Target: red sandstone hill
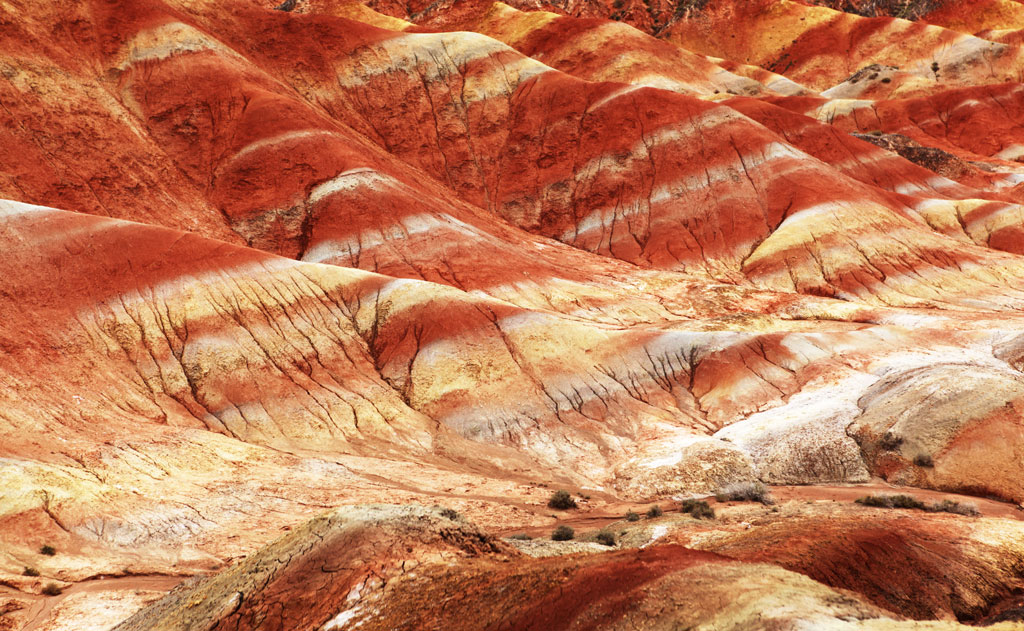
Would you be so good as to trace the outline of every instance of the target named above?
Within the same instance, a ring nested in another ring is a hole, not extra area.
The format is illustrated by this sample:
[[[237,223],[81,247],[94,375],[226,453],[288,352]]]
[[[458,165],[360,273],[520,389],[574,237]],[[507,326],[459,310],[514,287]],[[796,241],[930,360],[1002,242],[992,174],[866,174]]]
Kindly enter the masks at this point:
[[[1024,583],[1018,504],[1024,503],[1024,129],[1024,10],[1019,2],[633,2],[358,2],[340,0],[96,0],[56,3],[0,3],[0,493],[0,629],[126,628],[310,628],[470,628],[675,628],[759,628],[752,611],[771,611],[772,628],[918,628],[909,619],[1013,624]],[[625,511],[754,482],[781,485],[779,510],[719,504],[716,521],[697,521],[672,509],[664,520],[620,521]],[[980,517],[850,506],[855,496],[897,485],[929,500],[980,498]],[[544,536],[561,520],[574,524],[585,543],[508,543],[495,537],[521,531]],[[556,487],[575,491],[577,511],[554,514],[545,502]],[[620,548],[610,553],[591,541],[602,527]],[[470,521],[410,505],[445,505]]]

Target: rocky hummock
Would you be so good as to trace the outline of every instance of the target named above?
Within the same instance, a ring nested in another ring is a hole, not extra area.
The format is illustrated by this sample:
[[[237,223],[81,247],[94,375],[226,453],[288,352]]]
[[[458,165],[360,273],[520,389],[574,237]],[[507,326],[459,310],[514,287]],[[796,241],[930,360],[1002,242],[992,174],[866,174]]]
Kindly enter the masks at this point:
[[[518,553],[509,544],[494,540],[454,514],[435,507],[372,505],[342,509],[317,517],[218,575],[183,585],[116,627],[115,631],[222,629],[311,630],[372,629],[630,629],[642,621],[647,629],[700,628],[757,628],[796,629],[811,623],[818,628],[867,629],[912,629],[920,627],[868,602],[881,599],[888,606],[914,603],[905,614],[953,612],[964,618],[966,608],[997,600],[996,592],[1008,589],[984,581],[1012,576],[1013,559],[1024,559],[1021,546],[991,550],[1004,567],[988,568],[980,558],[963,568],[963,575],[948,575],[948,586],[935,586],[926,593],[897,595],[892,591],[907,581],[879,570],[878,577],[855,576],[864,584],[874,579],[883,596],[862,585],[851,585],[852,566],[838,558],[851,552],[839,541],[821,537],[809,567],[796,566],[794,572],[770,563],[746,561],[742,546],[778,534],[800,540],[804,528],[821,528],[820,515],[791,516],[742,533],[726,534],[710,546],[731,552],[731,557],[665,542],[601,553],[531,558]],[[925,563],[949,562],[954,540],[962,531],[962,524],[945,524],[930,536],[922,555],[914,533],[901,533],[898,524],[832,517],[833,528],[850,530],[851,546],[868,554],[885,539],[893,540],[890,549],[906,551]],[[788,542],[768,548],[802,558],[801,543]],[[686,533],[686,526],[669,522],[657,527],[675,537]],[[948,598],[946,608],[928,612],[931,598]],[[838,591],[808,577],[862,591]],[[930,627],[940,629],[968,628],[951,622]],[[888,569],[907,562],[894,556]],[[909,574],[922,568],[907,564],[902,569]]]

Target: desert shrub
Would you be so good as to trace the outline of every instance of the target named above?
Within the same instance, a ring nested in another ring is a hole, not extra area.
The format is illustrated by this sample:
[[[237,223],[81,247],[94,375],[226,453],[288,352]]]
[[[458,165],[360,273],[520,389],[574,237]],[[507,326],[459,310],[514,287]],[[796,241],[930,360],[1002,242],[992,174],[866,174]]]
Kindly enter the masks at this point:
[[[517,534],[510,535],[507,539],[526,541],[532,540],[531,536],[525,533],[515,533]]]
[[[61,594],[63,590],[60,586],[55,583],[51,582],[44,586],[42,590],[42,594],[49,596],[55,596]]]
[[[967,516],[978,516],[980,513],[976,505],[971,503],[963,503],[949,499],[945,499],[940,502],[933,503],[926,508],[929,512],[944,512]]]
[[[564,525],[560,525],[554,529],[550,538],[555,541],[565,541],[572,540],[575,535],[573,528]]]
[[[54,556],[57,552],[56,548],[50,545],[43,545],[40,549],[40,553],[47,556]]]
[[[631,510],[626,513],[625,518],[628,522],[634,522],[639,521],[640,515],[635,512]]]
[[[865,506],[884,508],[891,508],[892,506],[887,496],[881,495],[868,495],[856,499],[855,503]]]
[[[927,454],[918,454],[914,459],[914,464],[921,467],[933,467],[934,465],[933,459],[931,455]]]
[[[37,577],[41,575],[38,570],[32,567],[25,567],[23,573],[24,576],[33,577]]]
[[[681,506],[682,512],[689,514],[698,519],[715,519],[715,512],[705,500],[687,499],[682,501]]]
[[[915,509],[922,510],[925,508],[925,504],[921,501],[909,495],[903,494],[893,496],[893,503],[895,508],[904,509]]]
[[[718,490],[715,495],[716,499],[721,502],[728,501],[755,501],[767,505],[775,504],[767,488],[762,482],[755,481],[750,482],[741,482],[730,484]]]
[[[441,516],[451,520],[456,520],[460,518],[460,514],[453,509],[449,508],[443,508],[440,512]]]
[[[893,507],[890,500],[890,496],[874,494],[855,499],[855,503],[870,507],[889,508]]]
[[[572,497],[567,490],[558,490],[553,493],[549,499],[548,506],[555,509],[564,510],[575,508],[577,507],[576,501]]]
[[[867,506],[885,508],[916,509],[925,510],[925,504],[909,495],[903,494],[896,495],[886,494],[875,494],[859,498],[854,502]]]
[[[650,519],[651,518],[655,518],[659,517],[663,515],[663,510],[657,505],[652,505],[646,513],[646,517]]]
[[[889,451],[895,450],[901,446],[903,442],[902,438],[888,431],[879,441],[879,446],[882,450]]]
[[[616,546],[616,539],[613,533],[604,531],[603,531],[596,534],[595,540],[603,545],[608,546]]]

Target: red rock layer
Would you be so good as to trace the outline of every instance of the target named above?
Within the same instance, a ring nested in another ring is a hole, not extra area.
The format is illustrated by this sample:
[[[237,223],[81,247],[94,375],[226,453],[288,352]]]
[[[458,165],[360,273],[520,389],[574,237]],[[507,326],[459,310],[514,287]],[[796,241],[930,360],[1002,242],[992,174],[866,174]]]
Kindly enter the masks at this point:
[[[985,75],[987,42],[935,24],[865,18],[799,3],[692,3],[667,19],[654,1],[648,32],[597,17],[584,19],[482,4],[392,7],[407,23],[346,2],[300,2],[289,12],[250,0],[91,0],[84,3],[0,6],[0,194],[0,257],[6,269],[0,308],[0,410],[2,473],[16,491],[0,513],[4,576],[14,577],[48,537],[83,551],[97,563],[53,565],[68,580],[121,568],[130,555],[137,572],[167,567],[168,552],[186,540],[183,567],[241,553],[299,517],[339,503],[455,494],[497,522],[526,509],[508,504],[510,494],[543,511],[529,483],[556,483],[634,498],[708,492],[733,481],[853,482],[878,474],[897,482],[1021,499],[1020,358],[1024,220],[1017,164],[1019,85],[1008,73],[1019,49],[1006,43]],[[268,516],[243,544],[231,539],[254,511]],[[960,56],[920,68],[912,65],[947,45]],[[560,13],[604,15],[595,4],[564,6]],[[828,42],[849,43],[850,59],[838,64]],[[616,9],[644,20],[634,4]],[[932,393],[954,379],[940,403]]]

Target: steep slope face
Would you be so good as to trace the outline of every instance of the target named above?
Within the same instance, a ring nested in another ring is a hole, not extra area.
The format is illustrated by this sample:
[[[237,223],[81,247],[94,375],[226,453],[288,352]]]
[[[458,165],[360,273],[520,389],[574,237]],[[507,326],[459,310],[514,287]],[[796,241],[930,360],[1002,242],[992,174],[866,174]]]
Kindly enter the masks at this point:
[[[1010,518],[970,518],[942,513],[860,507],[851,502],[858,490],[845,487],[845,498],[813,501],[781,501],[781,507],[755,509],[741,505],[715,507],[722,523],[713,525],[672,520],[665,524],[664,543],[679,543],[748,562],[774,563],[837,589],[851,590],[882,608],[916,620],[953,619],[975,622],[1002,610],[1020,588],[1020,564],[1024,550],[1014,533],[1021,526],[1015,510]],[[941,501],[937,498],[919,497],[929,503]],[[739,514],[730,520],[732,510]]]
[[[855,295],[889,304],[916,304],[945,293],[956,303],[958,290],[916,279],[914,288],[890,279],[900,272],[891,259],[912,260],[915,267],[945,268],[957,259],[957,273],[977,260],[998,273],[1017,263],[937,239],[929,228],[911,239],[924,247],[908,249],[894,234],[917,231],[900,202],[860,182],[842,177],[765,129],[724,108],[646,88],[633,89],[573,81],[488,40],[453,34],[374,35],[387,38],[349,56],[344,46],[334,52],[336,63],[298,74],[286,69],[294,48],[314,48],[308,29],[287,34],[309,42],[285,47],[234,41],[274,68],[311,100],[326,104],[337,117],[350,116],[353,104],[360,115],[349,121],[396,154],[434,173],[467,201],[489,208],[520,227],[586,249],[645,266],[664,268],[698,267],[733,279],[738,271],[768,286],[832,296]],[[824,234],[772,235],[790,215],[809,209],[834,217],[836,226],[855,222],[881,242],[861,252],[826,227]],[[372,61],[400,51],[403,71],[347,80],[328,96],[321,89],[336,72],[359,77]],[[204,12],[220,32],[246,30],[237,24],[258,18],[263,28],[282,29],[256,13],[233,16]],[[980,204],[933,206],[917,199],[938,217],[931,222],[951,227],[950,219]],[[315,16],[320,35],[341,33],[342,23]],[[1016,206],[988,206],[983,215],[1006,209],[998,215],[1015,224]],[[382,94],[401,92],[402,108],[382,109]],[[802,183],[830,181],[828,191]]]
[[[619,475],[634,493],[715,486],[754,473],[744,456],[728,445],[707,443],[639,471],[631,458],[654,463],[702,435],[736,422],[770,401],[780,403],[803,388],[820,389],[823,372],[866,387],[888,363],[878,353],[962,344],[972,336],[947,329],[938,345],[934,328],[921,336],[900,327],[804,334],[777,321],[778,333],[760,335],[677,326],[675,331],[637,325],[624,329],[533,310],[430,283],[402,281],[358,271],[300,263],[161,229],[12,204],[4,217],[11,239],[7,254],[22,264],[11,293],[12,305],[37,305],[24,316],[13,310],[6,318],[39,342],[30,346],[16,345],[5,370],[33,394],[21,400],[11,430],[30,417],[52,440],[78,426],[87,445],[109,399],[132,402],[125,411],[150,423],[214,431],[249,443],[319,452],[433,452],[449,427],[458,436],[489,444],[508,445],[581,478],[605,485]],[[66,384],[48,383],[48,374],[84,374],[89,366],[101,395],[75,395],[76,421],[69,425],[61,395]],[[799,457],[786,474],[838,479],[863,475],[855,451],[846,468],[813,473]],[[39,260],[66,270],[59,285],[66,300],[55,301],[53,288],[35,282]],[[70,266],[68,236],[74,234],[88,243],[96,266]],[[739,469],[693,477],[691,461],[735,459]],[[12,456],[31,447],[16,441],[9,446]],[[837,424],[839,442],[853,446]],[[515,400],[501,400],[509,390],[517,393]],[[1001,491],[1016,497],[1016,484]],[[975,479],[969,470],[954,479]],[[845,412],[833,422],[851,422]],[[118,415],[118,425],[132,417]]]
[[[57,6],[18,2],[4,6],[0,23],[2,81],[0,85],[0,118],[3,122],[0,140],[4,149],[0,158],[0,193],[4,198],[74,209],[99,215],[138,220],[200,233],[229,242],[240,242],[205,196],[202,184],[181,171],[156,139],[148,135],[129,109],[111,91],[110,82],[99,76],[90,54],[96,36],[84,23],[85,5],[64,8],[70,13],[79,13],[61,21],[54,14]]]
[[[480,234],[500,231],[492,222],[427,185],[401,186],[414,176],[390,157],[368,146],[353,130],[362,131],[392,153],[435,173],[466,201],[482,205],[522,227],[584,248],[650,267],[698,266],[731,279],[740,272],[770,286],[829,295],[881,293],[880,302],[916,302],[940,289],[866,286],[830,272],[857,262],[862,255],[829,234],[818,239],[832,255],[819,262],[806,244],[785,248],[786,268],[796,268],[795,280],[779,274],[779,240],[767,238],[791,214],[826,203],[838,222],[855,211],[871,232],[891,234],[908,228],[893,200],[857,182],[836,177],[830,169],[729,110],[647,89],[624,92],[609,85],[576,82],[488,40],[427,34],[400,35],[321,16],[306,19],[309,29],[287,15],[243,11],[229,16],[197,6],[191,7],[234,47],[256,57],[313,101],[353,127],[348,132],[288,93],[221,43],[156,6],[97,19],[110,56],[100,62],[119,71],[120,94],[194,181],[206,181],[210,199],[250,244],[286,255],[356,264],[389,273],[453,282],[466,265],[478,270],[485,255],[442,270],[436,260],[420,269],[403,247],[384,267],[352,237],[367,231],[412,236],[409,249],[422,250],[422,234],[433,228],[491,251],[502,246]],[[295,50],[316,50],[310,32],[336,40],[335,62],[298,77],[286,70]],[[920,266],[949,266],[927,252],[954,248],[925,233],[915,240],[933,243],[917,253],[890,239],[868,258],[913,257]],[[408,51],[404,65],[420,58],[415,51],[451,48],[451,53],[391,74],[364,71],[391,48]],[[379,202],[380,192],[405,209],[417,198],[418,212],[383,223],[358,210]],[[372,100],[403,92],[404,111],[383,116]],[[233,36],[253,29],[276,34],[268,45]],[[354,75],[328,95],[318,94],[337,72]],[[185,72],[204,88],[184,93],[175,79]],[[825,179],[827,173],[834,186],[826,192],[792,183]],[[161,51],[183,37],[188,50],[162,58]],[[143,77],[133,70],[131,59],[153,56]],[[957,252],[959,263],[978,260],[979,253]],[[992,269],[1003,270],[1009,262],[986,260]],[[198,133],[203,150],[188,151]],[[608,144],[611,129],[617,130],[619,142]],[[284,186],[265,186],[271,176]],[[687,166],[703,162],[703,173]]]
[[[355,616],[331,616],[341,606],[355,607],[363,599],[422,564],[444,565],[454,563],[461,557],[493,556],[496,561],[516,553],[467,524],[449,519],[438,509],[372,505],[345,509],[313,519],[229,569],[193,586],[182,586],[161,601],[115,628],[120,630],[217,628],[282,630],[293,629],[340,628]]]
[[[482,1],[461,3],[452,10],[434,14],[423,24],[444,30],[466,30],[482,33],[506,43],[520,52],[549,66],[591,81],[614,81],[655,87],[705,97],[721,94],[759,94],[776,88],[786,94],[801,93],[800,87],[782,80],[767,87],[748,77],[732,73],[705,57],[656,39],[626,24],[604,20],[564,18],[555,13],[519,11],[505,4]]]
[[[1004,549],[989,547],[988,542],[971,545],[969,554],[961,556],[961,547],[951,543],[958,534],[951,519],[938,523],[915,519],[881,521],[876,518],[869,523],[846,523],[836,532],[828,532],[822,543],[803,547],[802,554],[816,557],[814,561],[794,558],[801,545],[793,542],[822,538],[822,524],[816,523],[805,529],[803,524],[790,524],[783,540],[773,542],[771,554],[789,557],[780,564],[832,585],[865,593],[873,603],[916,619],[943,618],[951,614],[960,619],[973,619],[984,613],[989,605],[1005,599],[1017,588],[1018,578],[1009,560],[1020,554],[1010,554]],[[923,576],[944,576],[948,584],[938,587],[933,580],[919,580]],[[967,536],[984,540],[986,534],[971,532]],[[757,554],[749,550],[739,558],[757,558]],[[731,557],[739,551],[730,549]],[[866,572],[852,568],[869,568]]]
[[[860,95],[906,95],[931,92],[941,86],[1018,81],[1019,46],[1012,33],[1019,26],[1020,4],[1012,0],[979,0],[968,3],[939,1],[901,2],[810,0],[735,2],[731,0],[703,0],[672,3],[655,0],[642,3],[636,0],[549,3],[533,0],[514,0],[508,3],[515,9],[620,21],[680,46],[689,54],[698,53],[747,66],[748,72],[726,63],[726,69],[760,80],[753,72],[778,73],[780,83],[792,82],[815,91],[829,91],[845,98]],[[460,24],[463,2],[407,3],[373,0],[366,4],[386,14],[431,24]],[[861,82],[863,69],[875,69],[872,81]],[[889,80],[876,80],[880,69]]]
[[[666,38],[692,50],[714,54],[773,70],[813,89],[848,97],[853,95],[839,85],[864,67],[876,64],[898,69],[890,82],[876,86],[887,95],[907,95],[933,91],[941,79],[943,87],[1018,81],[1015,69],[1019,63],[1020,51],[1017,47],[990,41],[926,23],[891,17],[870,18],[797,2],[718,3],[712,3],[718,10],[702,11],[692,18],[677,21],[664,32]],[[741,34],[722,28],[731,20],[738,20],[744,25]]]

